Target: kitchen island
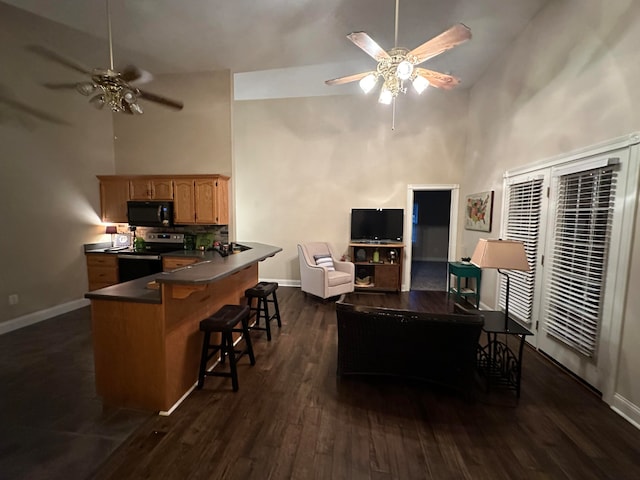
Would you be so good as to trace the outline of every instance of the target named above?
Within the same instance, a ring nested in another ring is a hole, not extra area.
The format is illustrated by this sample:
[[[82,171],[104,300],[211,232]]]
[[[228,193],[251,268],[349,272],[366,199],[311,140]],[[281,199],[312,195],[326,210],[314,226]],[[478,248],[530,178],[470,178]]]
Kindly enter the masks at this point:
[[[280,252],[282,248],[258,243],[242,243],[249,249],[223,257],[215,252],[192,252],[191,255],[202,255],[201,262],[169,272],[164,272],[89,292],[84,296],[91,300],[91,309],[96,385],[97,391],[106,404],[169,413],[192,389],[197,379],[202,341],[198,322],[226,304],[244,304],[244,291],[258,283],[258,263]]]

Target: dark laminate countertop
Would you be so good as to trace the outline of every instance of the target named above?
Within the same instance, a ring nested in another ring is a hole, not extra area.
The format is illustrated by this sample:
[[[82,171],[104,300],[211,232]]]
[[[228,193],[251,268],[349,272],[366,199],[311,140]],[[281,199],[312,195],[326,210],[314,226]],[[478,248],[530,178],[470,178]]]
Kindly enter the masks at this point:
[[[280,247],[258,243],[248,242],[240,242],[245,246],[250,247],[250,249],[223,257],[215,251],[178,251],[165,254],[163,256],[182,256],[186,258],[200,258],[201,262],[171,271],[158,273],[127,282],[114,285],[86,293],[85,297],[91,299],[127,301],[142,303],[162,303],[160,290],[148,288],[147,284],[154,280],[158,283],[170,283],[190,285],[206,284],[214,282],[241,270],[247,266],[273,256],[282,250]]]

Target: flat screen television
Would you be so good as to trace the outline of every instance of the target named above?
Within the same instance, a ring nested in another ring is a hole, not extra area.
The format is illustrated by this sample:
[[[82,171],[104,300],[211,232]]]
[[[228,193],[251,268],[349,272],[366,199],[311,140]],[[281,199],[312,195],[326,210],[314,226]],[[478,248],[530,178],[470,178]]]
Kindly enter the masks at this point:
[[[404,209],[352,209],[351,214],[351,242],[373,242],[386,243],[402,242],[403,238]]]

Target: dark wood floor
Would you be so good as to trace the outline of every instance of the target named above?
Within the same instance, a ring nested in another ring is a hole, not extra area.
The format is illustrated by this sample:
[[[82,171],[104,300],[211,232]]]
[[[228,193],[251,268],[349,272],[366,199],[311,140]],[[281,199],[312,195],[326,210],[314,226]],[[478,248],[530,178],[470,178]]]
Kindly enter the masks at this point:
[[[193,392],[170,417],[98,409],[95,399],[88,403],[87,380],[92,380],[88,308],[73,313],[63,322],[57,319],[0,337],[0,378],[3,382],[0,451],[0,478],[191,479],[511,479],[640,479],[640,431],[620,417],[586,388],[529,348],[525,349],[521,400],[517,403],[512,392],[478,390],[477,400],[471,404],[456,394],[427,385],[392,379],[362,378],[336,378],[336,326],[334,304],[305,296],[299,289],[280,287],[278,293],[284,325],[269,344],[261,331],[254,335],[257,365],[251,367],[246,357],[240,361],[240,392],[232,393],[229,379],[208,377],[203,390]],[[67,443],[46,435],[23,450],[28,434],[41,431],[43,423],[67,432]],[[30,428],[7,428],[7,422],[16,423],[15,411]],[[10,362],[16,342],[24,346],[22,356]],[[8,470],[16,461],[30,465],[30,469]],[[44,383],[51,393],[44,395],[35,386]],[[82,391],[74,390],[74,384],[84,385]],[[13,334],[20,342],[6,340]]]
[[[245,358],[240,369],[240,392],[231,393],[228,379],[207,378],[204,390],[195,392],[169,417],[152,417],[100,467],[99,479],[165,478],[170,479],[313,479],[640,479],[640,431],[609,409],[599,398],[529,348],[525,351],[522,396],[518,404],[511,392],[479,392],[477,402],[469,403],[455,394],[426,385],[390,379],[363,378],[336,379],[336,327],[334,304],[305,296],[297,289],[281,287],[278,291],[284,324],[269,344],[260,333],[256,337],[257,364],[251,368]]]

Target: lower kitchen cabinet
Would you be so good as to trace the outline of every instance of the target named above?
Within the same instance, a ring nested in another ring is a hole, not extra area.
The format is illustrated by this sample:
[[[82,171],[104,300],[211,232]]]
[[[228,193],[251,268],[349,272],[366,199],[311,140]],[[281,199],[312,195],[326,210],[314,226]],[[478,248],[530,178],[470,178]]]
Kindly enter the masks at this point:
[[[89,292],[112,285],[117,284],[119,280],[118,261],[117,255],[96,253],[88,253],[86,257],[87,270],[89,287]]]
[[[171,257],[163,256],[162,260],[163,262],[163,271],[169,271],[173,270],[197,263],[202,260],[197,258]]]

